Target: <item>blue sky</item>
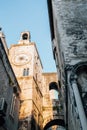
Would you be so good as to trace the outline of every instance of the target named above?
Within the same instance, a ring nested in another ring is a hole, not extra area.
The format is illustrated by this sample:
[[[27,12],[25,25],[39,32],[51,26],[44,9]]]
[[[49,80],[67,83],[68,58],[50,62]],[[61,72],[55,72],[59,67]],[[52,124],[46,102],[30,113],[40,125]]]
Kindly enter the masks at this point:
[[[2,27],[2,31],[3,31],[6,37],[6,41],[9,48],[11,44],[17,44],[20,38],[20,33],[24,31],[30,31],[31,35],[31,41],[36,43],[38,51],[40,55],[41,60],[43,65],[43,71],[46,72],[55,72],[56,70],[55,63],[53,57],[51,44],[50,31],[48,15],[47,4],[47,0],[1,0],[0,3],[0,26]]]

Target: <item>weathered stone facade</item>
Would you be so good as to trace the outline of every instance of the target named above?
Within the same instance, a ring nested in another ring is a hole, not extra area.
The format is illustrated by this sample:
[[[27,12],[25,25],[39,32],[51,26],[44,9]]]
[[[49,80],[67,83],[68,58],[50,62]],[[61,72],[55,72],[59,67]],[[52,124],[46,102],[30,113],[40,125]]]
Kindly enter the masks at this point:
[[[6,45],[5,38],[4,34],[1,31],[0,34],[0,130],[17,130],[18,124],[19,111],[20,103],[19,95],[20,93],[20,88],[17,81],[13,71],[11,67],[10,63],[8,59],[8,49]]]
[[[57,68],[60,81],[61,92],[64,105],[65,119],[67,129],[72,130],[86,130],[87,128],[87,47],[86,49],[87,43],[87,35],[86,37],[87,31],[87,14],[86,16],[87,8],[87,1],[85,0],[48,0],[48,7],[50,23],[51,31],[51,35],[52,43],[53,53]]]

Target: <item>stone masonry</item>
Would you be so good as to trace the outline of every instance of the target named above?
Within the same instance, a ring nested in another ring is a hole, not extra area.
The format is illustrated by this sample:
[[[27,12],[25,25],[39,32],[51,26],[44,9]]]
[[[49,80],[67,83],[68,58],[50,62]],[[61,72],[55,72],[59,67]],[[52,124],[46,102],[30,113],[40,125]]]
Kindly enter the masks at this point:
[[[87,1],[85,0],[47,0],[48,4],[49,18],[50,22],[51,34],[52,45],[53,53],[58,73],[60,82],[60,86],[61,90],[64,112],[66,127],[69,130],[86,130],[87,128],[87,46],[87,38],[86,33],[87,35],[87,14],[86,16],[87,8]]]
[[[0,33],[0,130],[17,130],[18,124],[19,111],[20,101],[19,96],[20,92],[20,88],[18,84],[17,80],[13,71],[10,64],[8,57],[8,50],[7,48],[4,34],[1,31]]]

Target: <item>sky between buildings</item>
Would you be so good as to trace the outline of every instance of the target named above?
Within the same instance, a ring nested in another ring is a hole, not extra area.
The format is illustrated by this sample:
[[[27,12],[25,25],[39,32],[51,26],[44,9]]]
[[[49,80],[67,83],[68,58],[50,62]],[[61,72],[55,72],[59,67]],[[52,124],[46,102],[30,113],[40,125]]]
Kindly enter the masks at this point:
[[[55,62],[54,61],[52,51],[51,42],[50,31],[49,22],[47,6],[47,0],[1,0],[0,3],[0,27],[2,27],[2,31],[4,32],[6,39],[6,41],[9,48],[11,44],[17,44],[20,38],[20,33],[24,31],[29,31],[31,34],[31,41],[36,43],[38,51],[40,55],[41,60],[43,65],[43,71],[46,72],[56,72]]]

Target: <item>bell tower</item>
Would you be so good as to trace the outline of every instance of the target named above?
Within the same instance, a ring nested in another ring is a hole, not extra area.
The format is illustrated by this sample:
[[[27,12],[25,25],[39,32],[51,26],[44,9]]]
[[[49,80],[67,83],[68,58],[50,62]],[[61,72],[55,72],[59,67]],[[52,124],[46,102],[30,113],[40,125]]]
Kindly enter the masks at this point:
[[[22,32],[20,38],[19,44],[25,43],[23,44],[29,44],[31,42],[31,38],[30,33],[29,31],[24,31],[26,32]]]
[[[23,33],[21,34],[22,40],[30,40],[30,33],[28,32]]]
[[[20,109],[19,122],[19,129],[26,128],[30,130],[37,129],[35,130],[40,129],[37,127],[41,127],[39,128],[42,129],[42,96],[43,98],[42,91],[42,67],[43,69],[42,64],[39,55],[38,50],[37,52],[36,44],[30,40],[30,32],[26,31],[27,32],[22,32],[18,44],[14,44],[10,47],[9,52],[9,59],[15,74],[21,89],[20,99],[21,103]]]

